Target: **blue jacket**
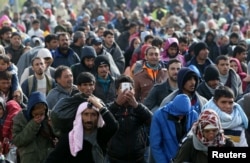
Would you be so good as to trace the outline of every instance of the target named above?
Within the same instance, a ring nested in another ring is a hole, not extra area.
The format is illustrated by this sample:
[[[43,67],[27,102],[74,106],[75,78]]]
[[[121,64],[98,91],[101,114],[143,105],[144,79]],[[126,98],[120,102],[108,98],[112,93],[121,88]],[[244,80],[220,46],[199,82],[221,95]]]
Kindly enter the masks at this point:
[[[174,100],[170,102],[160,109],[155,112],[151,123],[150,134],[150,145],[151,149],[155,162],[160,163],[170,163],[171,159],[174,158],[177,153],[181,139],[179,134],[178,136],[177,134],[180,129],[186,133],[181,133],[182,139],[190,129],[192,125],[198,118],[198,114],[192,109],[191,110],[191,105],[190,100],[188,96],[184,94],[178,94],[174,99]],[[180,115],[184,116],[183,122],[178,121],[178,116],[182,116]],[[180,124],[185,124],[181,127]],[[177,118],[173,119],[172,117]],[[179,141],[178,138],[176,138],[179,137]]]
[[[59,66],[60,65],[64,65],[70,67],[72,65],[80,62],[80,60],[77,54],[71,49],[69,49],[67,54],[66,55],[61,53],[58,47],[55,52],[54,54],[53,52],[53,58],[54,60],[51,66],[55,68]]]

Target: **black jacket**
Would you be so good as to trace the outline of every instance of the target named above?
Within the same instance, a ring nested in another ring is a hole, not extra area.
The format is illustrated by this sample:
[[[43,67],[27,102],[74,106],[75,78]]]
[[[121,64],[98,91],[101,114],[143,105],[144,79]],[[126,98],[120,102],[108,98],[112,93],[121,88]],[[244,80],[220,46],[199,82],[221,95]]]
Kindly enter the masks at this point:
[[[139,159],[143,158],[147,143],[147,134],[145,131],[144,125],[149,126],[151,122],[152,117],[152,113],[142,104],[138,104],[137,108],[126,107],[119,106],[115,103],[114,103],[108,108],[112,112],[116,119],[119,123],[119,129],[109,142],[108,149],[108,155],[111,160],[116,162],[118,163],[121,161],[127,161],[132,162]]]
[[[213,97],[213,95],[207,86],[206,85],[204,80],[203,82],[199,84],[196,91],[202,96],[208,100],[212,99],[210,98]]]
[[[53,152],[52,151],[45,162],[46,163],[54,163],[58,162],[63,163],[80,163],[84,162],[89,163],[94,163],[94,162],[91,150],[92,148],[92,144],[84,139],[83,144],[83,149],[77,153],[76,157],[73,157],[70,152],[69,141],[68,134],[64,134],[60,138],[58,143],[56,147]],[[103,156],[105,157],[107,144],[111,137],[114,135],[118,128],[118,124],[114,117],[113,116],[107,109],[104,109],[100,112],[105,122],[105,126],[102,128],[98,128],[97,131],[97,141],[103,152]]]
[[[159,107],[163,99],[169,95],[169,94],[173,92],[173,91],[170,87],[169,82],[168,84],[168,80],[166,80],[166,81],[160,84],[155,84],[153,88],[150,91],[148,95],[144,101],[143,104],[145,105],[151,110],[157,107]]]

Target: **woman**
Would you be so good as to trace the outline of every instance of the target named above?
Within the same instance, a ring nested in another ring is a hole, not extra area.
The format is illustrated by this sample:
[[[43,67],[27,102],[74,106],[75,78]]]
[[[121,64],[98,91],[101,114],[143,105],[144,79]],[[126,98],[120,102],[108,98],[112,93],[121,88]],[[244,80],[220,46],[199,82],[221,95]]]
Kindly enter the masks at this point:
[[[243,79],[247,77],[247,74],[244,72],[243,71],[240,63],[238,59],[234,58],[230,58],[230,67],[235,70],[235,71],[239,76],[242,82],[242,88],[243,92],[245,91],[247,86],[247,81],[246,83]]]
[[[194,123],[190,132],[190,136],[186,139],[184,143],[181,147],[177,154],[176,158],[174,159],[174,163],[188,162],[197,163],[207,163],[208,161],[208,147],[232,147],[234,146],[232,142],[228,139],[226,139],[223,133],[223,129],[222,129],[220,120],[216,112],[210,109],[205,109],[200,115],[198,121]]]

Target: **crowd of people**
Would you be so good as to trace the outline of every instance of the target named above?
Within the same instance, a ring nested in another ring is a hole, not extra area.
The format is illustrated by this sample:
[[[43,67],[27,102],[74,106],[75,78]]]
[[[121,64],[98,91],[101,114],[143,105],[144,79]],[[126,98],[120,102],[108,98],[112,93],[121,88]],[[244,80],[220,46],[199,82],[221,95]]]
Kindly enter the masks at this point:
[[[189,162],[198,163],[208,163],[208,147],[247,147],[250,142],[250,128],[248,124],[250,119],[250,61],[250,1],[244,0],[122,0],[87,0],[83,2],[63,0],[25,0],[19,13],[13,9],[14,2],[10,1],[0,13],[0,149],[0,160],[17,163],[53,163],[57,162],[74,163],[173,163]]]

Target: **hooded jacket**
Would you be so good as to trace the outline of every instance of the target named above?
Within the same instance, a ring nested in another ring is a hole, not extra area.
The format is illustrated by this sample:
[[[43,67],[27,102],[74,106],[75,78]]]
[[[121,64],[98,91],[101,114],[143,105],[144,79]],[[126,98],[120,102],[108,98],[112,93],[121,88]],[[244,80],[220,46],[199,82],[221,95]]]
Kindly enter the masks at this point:
[[[13,117],[17,115],[22,109],[20,105],[14,100],[11,100],[6,103],[5,119],[4,121],[2,133],[3,133],[3,138],[8,138],[11,142],[12,138],[12,133],[11,129],[12,131],[13,121]]]
[[[160,107],[162,107],[167,103],[171,101],[179,94],[183,93],[182,91],[188,75],[193,75],[191,76],[195,77],[196,82],[195,86],[195,90],[197,89],[198,83],[198,77],[196,73],[190,69],[184,67],[179,71],[177,79],[178,89],[174,91],[166,97],[165,97],[161,103]],[[195,103],[192,103],[192,108],[199,114],[203,106],[207,101],[206,99],[198,94],[197,91],[194,91],[192,98],[193,99],[195,100]]]
[[[14,117],[13,122],[13,142],[17,147],[21,157],[21,163],[26,163],[43,162],[47,156],[53,146],[53,141],[54,135],[52,134],[52,130],[48,124],[48,120],[47,113],[48,109],[46,109],[45,115],[45,119],[39,124],[34,121],[31,114],[34,107],[37,103],[44,103],[47,107],[46,96],[39,92],[33,92],[30,97],[28,101],[27,109],[21,112],[20,112]]]
[[[215,36],[214,32],[210,31],[209,30],[206,34],[205,39],[205,41],[208,47],[209,51],[209,57],[214,63],[216,59],[220,54],[221,54],[219,46],[216,44],[215,40]],[[212,41],[208,40],[208,36],[212,36],[212,40],[210,40]]]
[[[181,62],[183,66],[187,64],[186,63],[184,56],[180,55],[179,52],[179,46],[178,48],[179,43],[177,39],[178,38],[168,38],[165,42],[165,46],[163,47],[163,51],[161,53],[161,61],[168,61],[172,58],[176,58],[177,59]],[[177,45],[177,51],[175,56],[174,57],[170,57],[168,53],[168,49],[169,49],[171,45],[172,45],[175,44]]]
[[[151,123],[150,132],[150,145],[155,162],[160,163],[170,163],[177,153],[181,139],[184,137],[191,128],[192,124],[198,119],[198,115],[193,109],[192,111],[190,100],[188,96],[184,94],[179,94],[170,102],[155,112]],[[178,119],[178,116],[183,116],[185,117],[181,120]]]
[[[84,62],[85,58],[96,58],[97,56],[97,55],[93,47],[91,46],[84,46],[86,47],[82,48],[80,58],[81,62],[79,63],[77,63],[71,66],[72,74],[73,74],[74,84],[76,84],[76,80],[79,73],[80,74],[82,72],[89,72],[93,74],[95,74],[94,67],[92,68],[87,67]]]

